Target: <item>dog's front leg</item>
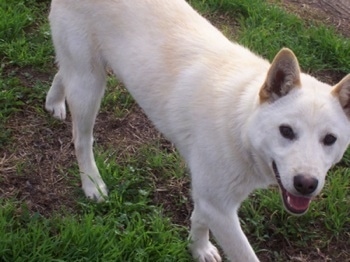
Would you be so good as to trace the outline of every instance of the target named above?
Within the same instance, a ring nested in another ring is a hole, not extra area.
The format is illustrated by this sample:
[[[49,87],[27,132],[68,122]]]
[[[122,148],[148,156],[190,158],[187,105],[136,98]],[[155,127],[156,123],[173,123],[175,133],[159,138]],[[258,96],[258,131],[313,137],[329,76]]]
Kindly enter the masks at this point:
[[[209,229],[207,221],[203,215],[200,206],[195,203],[194,211],[192,212],[191,221],[190,241],[191,241],[189,248],[190,248],[192,255],[198,262],[220,262],[222,261],[217,248],[210,242],[209,237]]]
[[[220,256],[216,248],[211,243],[209,240],[209,228],[215,237],[215,238],[223,249],[228,258],[233,262],[255,262],[259,261],[254,252],[240,226],[239,219],[236,211],[227,212],[220,208],[215,207],[211,204],[203,201],[199,204],[197,200],[191,219],[191,231],[190,235],[192,243],[191,243],[190,248],[193,256],[200,262],[220,262],[221,260]]]

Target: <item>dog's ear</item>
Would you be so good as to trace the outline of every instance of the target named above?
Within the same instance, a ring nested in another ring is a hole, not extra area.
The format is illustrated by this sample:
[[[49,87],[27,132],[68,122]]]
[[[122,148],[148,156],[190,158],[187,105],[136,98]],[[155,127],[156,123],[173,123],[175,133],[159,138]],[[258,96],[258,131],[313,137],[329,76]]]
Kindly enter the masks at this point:
[[[341,105],[343,108],[347,116],[350,118],[350,74],[349,74],[343,78],[339,83],[335,85],[332,91],[332,94],[338,97]]]
[[[299,64],[296,57],[292,51],[287,48],[283,48],[275,57],[273,61],[267,74],[266,80],[261,89],[259,95],[260,99],[260,103],[269,102],[273,102],[279,98],[287,94],[294,88],[301,86],[300,81],[300,71]]]

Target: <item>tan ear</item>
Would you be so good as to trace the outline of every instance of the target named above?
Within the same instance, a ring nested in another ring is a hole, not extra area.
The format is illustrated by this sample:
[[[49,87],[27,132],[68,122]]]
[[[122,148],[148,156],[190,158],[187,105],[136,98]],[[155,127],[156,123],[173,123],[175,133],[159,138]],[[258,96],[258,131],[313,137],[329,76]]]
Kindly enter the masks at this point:
[[[282,48],[279,52],[275,57],[273,61],[267,74],[266,80],[261,89],[259,95],[261,103],[268,102],[273,102],[279,98],[289,93],[292,89],[297,87],[301,87],[300,78],[300,71],[299,64],[296,57],[292,51],[287,48]]]
[[[338,97],[341,105],[343,108],[347,116],[350,118],[350,74],[349,74],[343,78],[339,83],[335,85],[332,91],[332,94]]]

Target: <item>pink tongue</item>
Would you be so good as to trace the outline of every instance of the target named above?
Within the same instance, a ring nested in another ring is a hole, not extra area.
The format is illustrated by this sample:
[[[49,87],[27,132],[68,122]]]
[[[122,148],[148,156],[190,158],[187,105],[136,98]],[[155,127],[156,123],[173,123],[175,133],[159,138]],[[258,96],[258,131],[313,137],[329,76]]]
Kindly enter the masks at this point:
[[[299,196],[295,196],[287,192],[287,200],[289,205],[293,208],[297,210],[306,210],[309,206],[311,200],[312,199]]]

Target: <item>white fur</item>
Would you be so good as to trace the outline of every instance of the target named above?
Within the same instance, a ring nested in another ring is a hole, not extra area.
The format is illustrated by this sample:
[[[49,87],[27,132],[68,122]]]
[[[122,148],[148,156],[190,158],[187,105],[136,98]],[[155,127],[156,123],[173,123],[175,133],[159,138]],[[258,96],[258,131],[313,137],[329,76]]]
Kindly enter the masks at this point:
[[[158,129],[174,143],[189,165],[192,178],[194,209],[191,220],[191,250],[194,257],[202,262],[221,261],[218,251],[209,241],[209,228],[231,261],[259,261],[240,227],[237,211],[242,201],[255,189],[277,183],[271,161],[276,161],[283,185],[289,192],[297,194],[293,185],[293,175],[306,172],[318,179],[319,183],[312,197],[321,191],[327,170],[340,159],[349,143],[350,123],[339,101],[339,92],[345,108],[348,104],[350,80],[343,81],[342,86],[330,87],[307,75],[298,73],[296,60],[288,49],[281,52],[281,58],[276,58],[275,67],[269,71],[271,64],[243,47],[229,41],[215,28],[182,0],[53,0],[50,15],[51,30],[59,68],[46,99],[46,108],[56,117],[62,119],[66,117],[65,100],[67,100],[72,117],[74,143],[82,180],[82,186],[86,195],[100,201],[108,194],[95,163],[92,148],[93,140],[92,133],[95,120],[105,88],[105,67],[109,66],[124,84]],[[266,94],[262,95],[264,83],[274,83],[278,70],[293,71],[294,85],[289,80],[283,87],[287,94],[279,95],[266,84]],[[298,134],[297,141],[290,141],[281,136],[278,126],[288,123]],[[337,136],[337,142],[330,147],[320,143],[327,132]]]

